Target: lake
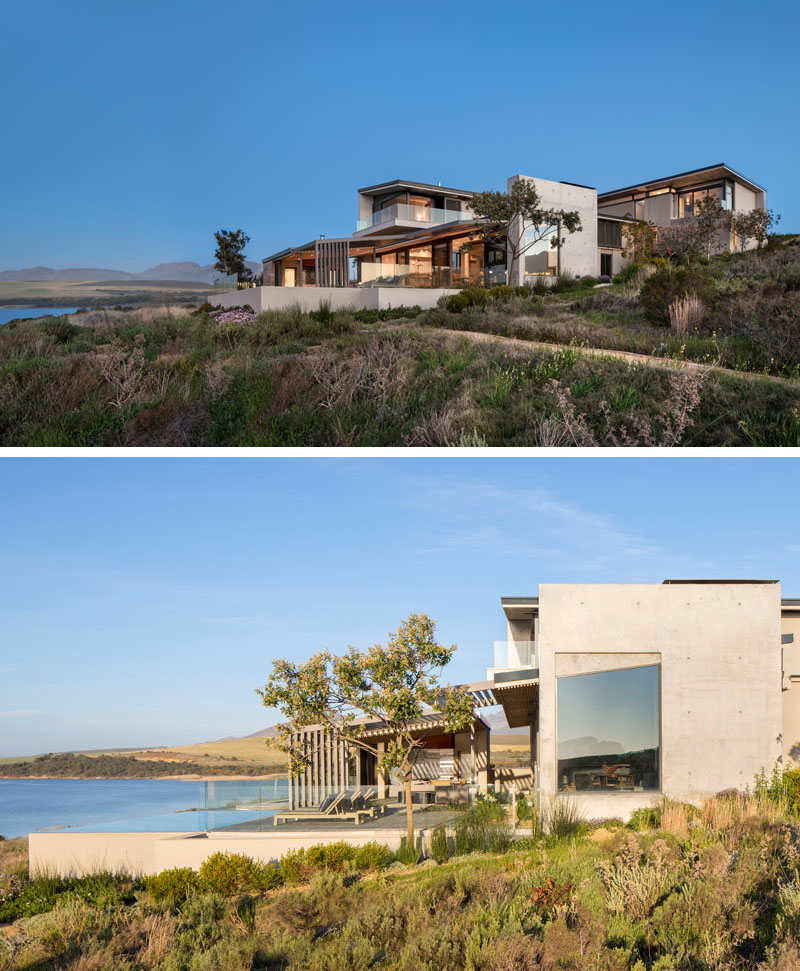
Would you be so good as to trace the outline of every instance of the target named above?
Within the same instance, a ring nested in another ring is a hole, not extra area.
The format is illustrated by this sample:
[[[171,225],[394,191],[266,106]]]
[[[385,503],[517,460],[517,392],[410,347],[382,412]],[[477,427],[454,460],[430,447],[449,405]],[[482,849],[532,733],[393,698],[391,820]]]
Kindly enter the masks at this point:
[[[286,779],[265,780],[260,783],[244,779],[234,782],[219,781],[209,785],[216,811],[192,813],[182,811],[205,808],[206,802],[206,783],[200,781],[136,779],[132,780],[0,779],[0,834],[10,839],[49,828],[80,827],[85,831],[178,832],[201,830],[244,820],[242,810],[227,810],[227,803],[232,799],[239,802],[246,789],[255,790],[260,800],[287,798]]]
[[[71,308],[51,307],[49,308],[0,308],[0,325],[8,323],[11,320],[18,318],[37,318],[49,315],[58,316],[75,313],[78,308],[73,307]]]

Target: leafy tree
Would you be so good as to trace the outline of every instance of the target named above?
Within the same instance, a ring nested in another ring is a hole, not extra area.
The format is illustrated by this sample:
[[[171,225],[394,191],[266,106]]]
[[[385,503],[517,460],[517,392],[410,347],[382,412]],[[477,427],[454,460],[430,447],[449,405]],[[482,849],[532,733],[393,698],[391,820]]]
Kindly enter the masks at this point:
[[[695,204],[694,222],[697,228],[697,241],[707,258],[711,257],[712,253],[720,247],[719,232],[726,228],[726,212],[717,196],[710,194]]]
[[[657,255],[679,262],[691,263],[703,254],[703,239],[697,222],[693,220],[685,220],[672,226],[660,228],[654,249]]]
[[[217,244],[214,269],[226,275],[238,274],[238,278],[241,282],[252,280],[252,273],[246,265],[244,251],[251,238],[240,229],[235,231],[220,230],[214,234]]]
[[[621,232],[624,242],[624,247],[622,251],[622,256],[631,259],[633,263],[646,263],[652,258],[654,252],[657,233],[657,227],[652,223],[641,220],[635,220],[628,212],[625,218],[632,221],[621,224]]]
[[[780,215],[765,209],[755,209],[751,210],[734,210],[727,214],[727,226],[734,235],[736,247],[739,251],[744,251],[751,240],[756,240],[759,248],[767,241],[770,229],[780,221]]]
[[[486,242],[503,243],[510,254],[509,281],[513,279],[514,270],[519,259],[536,244],[549,237],[551,248],[559,248],[567,238],[560,235],[563,229],[571,234],[582,229],[578,212],[543,207],[534,183],[520,178],[508,192],[487,191],[475,194],[470,201],[470,207],[475,215],[485,221],[470,235]]]
[[[278,709],[289,721],[279,727],[279,737],[270,742],[288,755],[290,772],[297,775],[313,762],[317,750],[304,749],[296,737],[302,726],[319,725],[331,730],[335,739],[343,739],[350,746],[373,754],[380,773],[394,769],[404,782],[408,830],[407,845],[414,846],[414,834],[411,779],[413,766],[424,741],[416,736],[413,727],[431,707],[444,713],[443,731],[452,732],[463,731],[473,723],[473,700],[463,690],[439,684],[442,670],[451,659],[457,646],[444,647],[435,642],[435,622],[423,614],[411,614],[388,639],[386,646],[377,645],[363,652],[350,646],[346,655],[336,656],[325,650],[314,655],[304,665],[281,659],[273,661],[273,671],[264,687],[256,690],[265,706]],[[362,737],[366,726],[361,717],[385,727],[391,739],[383,752]]]

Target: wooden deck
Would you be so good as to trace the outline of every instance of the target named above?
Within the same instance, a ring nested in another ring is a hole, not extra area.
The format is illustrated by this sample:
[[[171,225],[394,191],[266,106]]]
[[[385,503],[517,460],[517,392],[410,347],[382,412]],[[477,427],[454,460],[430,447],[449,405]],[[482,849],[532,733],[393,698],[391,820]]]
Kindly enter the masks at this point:
[[[339,819],[335,816],[287,821],[275,826],[272,815],[258,820],[248,820],[216,829],[208,833],[209,838],[237,835],[291,835],[319,833],[329,839],[333,835],[339,835],[343,838],[355,835],[362,837],[372,832],[378,836],[388,833],[405,833],[407,826],[405,807],[391,807],[383,814],[372,817],[363,817],[358,826],[353,819]],[[451,808],[438,806],[422,806],[414,808],[413,819],[415,830],[419,833],[430,830],[442,823],[452,821],[454,814]]]

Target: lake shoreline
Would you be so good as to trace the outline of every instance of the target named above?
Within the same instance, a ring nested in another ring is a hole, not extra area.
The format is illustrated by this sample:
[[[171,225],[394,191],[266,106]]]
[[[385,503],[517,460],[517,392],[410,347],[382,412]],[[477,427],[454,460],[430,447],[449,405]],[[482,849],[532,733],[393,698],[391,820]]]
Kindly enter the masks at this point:
[[[50,781],[204,781],[210,782],[217,781],[236,781],[240,780],[263,781],[272,781],[285,778],[285,773],[275,773],[267,775],[245,775],[239,774],[219,775],[186,774],[151,776],[66,776],[44,775],[9,776],[0,774],[0,781],[8,782],[13,781],[45,780]]]

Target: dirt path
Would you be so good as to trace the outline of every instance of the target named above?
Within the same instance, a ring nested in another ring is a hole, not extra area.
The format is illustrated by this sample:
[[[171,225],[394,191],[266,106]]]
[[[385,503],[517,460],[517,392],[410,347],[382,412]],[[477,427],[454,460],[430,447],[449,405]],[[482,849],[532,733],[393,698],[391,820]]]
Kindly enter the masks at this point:
[[[426,330],[458,337],[465,337],[479,343],[496,343],[502,346],[556,352],[571,348],[583,356],[594,357],[607,357],[625,360],[630,362],[671,369],[687,367],[694,370],[709,371],[719,374],[747,380],[766,380],[797,389],[800,385],[799,381],[778,376],[733,370],[715,365],[708,365],[688,360],[684,361],[616,349],[596,348],[527,340],[488,333],[444,328],[425,328]]]

